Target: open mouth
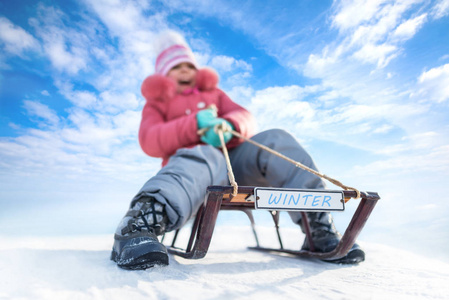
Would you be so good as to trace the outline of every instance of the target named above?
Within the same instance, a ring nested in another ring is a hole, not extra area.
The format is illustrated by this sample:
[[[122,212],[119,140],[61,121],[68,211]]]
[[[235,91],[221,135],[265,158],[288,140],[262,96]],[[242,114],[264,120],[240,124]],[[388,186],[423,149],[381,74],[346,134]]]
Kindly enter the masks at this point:
[[[180,85],[186,85],[190,86],[191,85],[191,81],[189,80],[179,80],[178,83]]]

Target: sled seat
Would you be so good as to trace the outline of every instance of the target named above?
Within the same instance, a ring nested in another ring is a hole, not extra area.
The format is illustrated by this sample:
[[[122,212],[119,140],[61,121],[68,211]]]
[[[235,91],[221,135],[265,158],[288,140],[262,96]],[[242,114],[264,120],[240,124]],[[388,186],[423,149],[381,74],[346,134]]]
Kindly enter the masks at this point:
[[[339,244],[333,251],[325,253],[319,252],[314,252],[313,245],[310,245],[310,251],[284,249],[279,231],[279,212],[275,211],[270,211],[274,222],[279,242],[279,248],[267,248],[259,246],[259,240],[256,232],[254,219],[252,212],[255,208],[255,204],[254,197],[255,187],[239,186],[237,195],[233,197],[232,193],[234,188],[231,186],[208,186],[205,202],[198,211],[192,226],[191,232],[187,247],[183,249],[175,246],[177,236],[179,232],[179,228],[175,233],[172,243],[166,249],[171,253],[189,259],[199,259],[204,258],[207,253],[211,240],[215,226],[218,214],[222,210],[234,210],[244,212],[250,220],[252,228],[256,241],[257,247],[248,247],[251,249],[270,252],[280,252],[302,257],[308,257],[329,260],[339,259],[345,256],[354,244],[357,237],[361,231],[380,197],[376,192],[361,192],[361,197],[359,205],[343,235]],[[301,212],[305,225],[306,234],[311,241],[306,212]],[[343,191],[344,198],[356,197],[356,191]]]

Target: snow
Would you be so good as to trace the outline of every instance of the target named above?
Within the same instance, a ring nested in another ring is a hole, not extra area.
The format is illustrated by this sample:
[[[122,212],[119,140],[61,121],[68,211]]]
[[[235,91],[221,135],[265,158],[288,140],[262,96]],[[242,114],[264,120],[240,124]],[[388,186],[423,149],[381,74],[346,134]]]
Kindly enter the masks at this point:
[[[449,264],[443,261],[426,257],[389,246],[367,241],[358,241],[367,253],[367,261],[355,266],[339,265],[282,255],[247,250],[247,246],[255,245],[249,226],[219,225],[215,231],[209,251],[205,258],[197,260],[187,260],[170,254],[170,265],[142,271],[126,271],[118,268],[109,258],[113,235],[37,236],[18,236],[0,235],[0,299],[214,299],[344,299],[447,299],[449,292]],[[287,247],[299,247],[303,238],[297,228],[282,228],[282,234]],[[273,227],[257,227],[261,243],[265,246],[275,246],[276,240]],[[188,236],[188,230],[182,230],[177,246],[184,246]]]

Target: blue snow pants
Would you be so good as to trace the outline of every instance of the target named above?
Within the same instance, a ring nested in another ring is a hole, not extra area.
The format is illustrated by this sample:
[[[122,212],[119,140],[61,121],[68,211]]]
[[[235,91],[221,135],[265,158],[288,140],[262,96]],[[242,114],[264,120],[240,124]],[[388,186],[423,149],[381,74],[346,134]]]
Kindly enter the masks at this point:
[[[193,148],[181,148],[170,159],[167,164],[153,177],[147,181],[131,203],[131,207],[135,201],[144,197],[153,197],[165,207],[169,220],[167,231],[175,230],[181,227],[194,215],[205,200],[207,185],[229,185],[226,163],[223,153],[218,149],[209,145],[199,145]],[[248,142],[245,142],[229,151],[229,155],[236,182],[243,186],[272,187],[321,189],[325,187],[324,182],[317,176],[301,169],[286,161]],[[313,169],[317,169],[311,157],[291,135],[284,130],[274,129],[254,135],[251,139],[281,153]],[[299,212],[289,212],[293,222],[299,223],[301,216]]]

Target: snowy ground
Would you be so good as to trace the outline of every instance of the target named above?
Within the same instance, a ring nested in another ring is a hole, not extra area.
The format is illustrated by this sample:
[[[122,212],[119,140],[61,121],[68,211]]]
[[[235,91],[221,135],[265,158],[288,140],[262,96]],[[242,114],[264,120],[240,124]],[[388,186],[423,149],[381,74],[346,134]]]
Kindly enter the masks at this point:
[[[367,253],[367,260],[356,266],[334,265],[315,260],[308,260],[246,250],[246,246],[254,244],[249,227],[217,226],[208,256],[200,260],[188,260],[170,255],[170,266],[141,271],[125,271],[118,268],[109,258],[112,241],[112,235],[51,237],[22,237],[0,236],[0,299],[184,299],[310,299],[447,299],[449,294],[449,264],[383,245],[359,241]],[[291,236],[286,243],[288,247],[298,247],[301,239],[297,229],[287,228],[282,231],[283,237]],[[275,237],[270,227],[257,228],[265,246],[275,244]],[[183,230],[180,239],[180,245],[184,245],[188,233]]]

